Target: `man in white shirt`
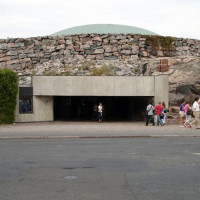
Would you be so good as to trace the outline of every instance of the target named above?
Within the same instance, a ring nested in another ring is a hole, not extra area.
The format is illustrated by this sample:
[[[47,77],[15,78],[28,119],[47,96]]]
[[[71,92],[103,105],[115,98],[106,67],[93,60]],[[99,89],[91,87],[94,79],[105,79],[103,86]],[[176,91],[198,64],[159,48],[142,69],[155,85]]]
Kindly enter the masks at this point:
[[[199,97],[196,97],[195,100],[194,104],[193,102],[193,107],[192,107],[195,118],[190,124],[191,125],[195,124],[196,129],[199,129],[200,127],[198,127],[199,121],[200,106],[199,105]]]
[[[154,127],[155,124],[154,121],[154,113],[153,115],[154,106],[152,105],[152,101],[149,101],[149,104],[146,109],[146,126],[148,126],[149,121],[151,121]]]
[[[102,103],[99,103],[98,110],[98,118],[100,123],[102,123],[103,109]]]

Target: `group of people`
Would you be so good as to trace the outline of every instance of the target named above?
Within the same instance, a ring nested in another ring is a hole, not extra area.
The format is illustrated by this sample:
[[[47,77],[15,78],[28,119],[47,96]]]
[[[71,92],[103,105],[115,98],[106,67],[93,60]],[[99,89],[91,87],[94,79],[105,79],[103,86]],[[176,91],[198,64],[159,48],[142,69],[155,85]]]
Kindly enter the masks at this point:
[[[162,102],[159,101],[157,105],[155,107],[152,105],[152,101],[149,101],[149,103],[146,109],[146,125],[147,127],[150,121],[154,127],[155,126],[154,117],[155,114],[157,117],[157,126],[162,125],[160,126],[164,126],[166,122],[166,117],[168,110],[166,107],[165,102],[160,103]]]
[[[97,121],[95,120],[98,120],[100,124],[101,122],[102,124],[103,114],[103,107],[102,103],[99,103],[98,107],[97,104],[94,105],[93,120]]]
[[[195,128],[198,129],[200,128],[198,125],[200,120],[199,118],[200,108],[200,98],[198,97],[196,97],[192,106],[191,107],[189,102],[187,102],[183,101],[180,106],[180,112],[179,110],[180,118],[180,127],[184,127],[191,128],[194,124],[195,126]],[[192,119],[193,117],[193,121]]]
[[[180,127],[185,127],[190,128],[194,126],[196,129],[200,129],[200,123],[199,125],[200,119],[199,120],[200,112],[200,98],[198,97],[196,97],[192,106],[191,106],[189,102],[187,102],[183,101],[180,106],[180,112],[179,110],[180,118]],[[146,125],[147,127],[150,121],[154,127],[155,126],[154,117],[155,114],[157,117],[157,126],[162,125],[160,126],[164,126],[166,122],[166,116],[169,111],[166,107],[165,104],[165,102],[157,102],[159,103],[155,106],[152,105],[152,101],[150,101],[149,104],[146,109]]]

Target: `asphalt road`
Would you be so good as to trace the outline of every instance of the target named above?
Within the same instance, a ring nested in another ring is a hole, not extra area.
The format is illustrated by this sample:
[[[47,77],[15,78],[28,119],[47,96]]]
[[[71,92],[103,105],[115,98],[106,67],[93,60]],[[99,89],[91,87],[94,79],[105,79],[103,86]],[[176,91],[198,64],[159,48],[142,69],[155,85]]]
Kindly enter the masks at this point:
[[[0,140],[0,199],[5,200],[103,200],[186,200],[199,200],[200,196],[200,138],[132,138],[110,139],[67,139],[59,140],[55,139],[49,140]]]

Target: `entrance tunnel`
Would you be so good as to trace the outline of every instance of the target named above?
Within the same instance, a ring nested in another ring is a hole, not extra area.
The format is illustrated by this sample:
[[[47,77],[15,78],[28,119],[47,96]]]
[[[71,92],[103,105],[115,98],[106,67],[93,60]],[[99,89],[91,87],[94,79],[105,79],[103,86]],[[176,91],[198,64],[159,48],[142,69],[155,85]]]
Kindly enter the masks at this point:
[[[71,121],[89,121],[96,120],[95,108],[97,107],[100,102],[103,104],[103,117],[104,121],[143,121],[145,118],[145,109],[148,104],[149,100],[153,100],[153,97],[130,97],[126,96],[115,97],[105,96],[101,97],[93,96],[54,96],[54,120]]]

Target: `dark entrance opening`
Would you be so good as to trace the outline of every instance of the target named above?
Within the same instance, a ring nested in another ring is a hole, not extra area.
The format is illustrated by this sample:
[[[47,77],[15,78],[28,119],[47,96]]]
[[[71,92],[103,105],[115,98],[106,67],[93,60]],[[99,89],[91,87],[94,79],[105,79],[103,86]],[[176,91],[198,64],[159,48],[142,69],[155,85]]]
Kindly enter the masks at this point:
[[[90,121],[95,120],[94,110],[94,106],[99,104],[101,101],[103,105],[103,117],[105,121],[140,121],[144,120],[145,116],[145,110],[147,105],[149,101],[153,99],[153,97],[127,97],[122,96],[118,97],[110,97],[106,96],[102,97],[92,96],[54,96],[54,120],[77,121]]]

